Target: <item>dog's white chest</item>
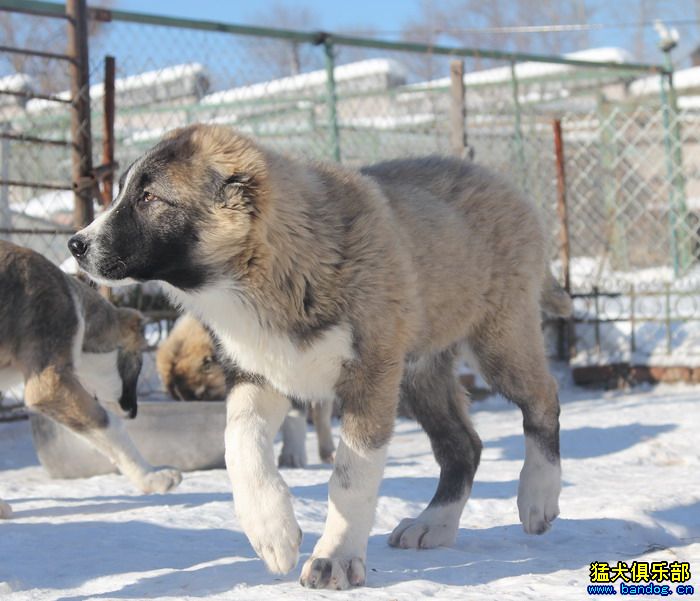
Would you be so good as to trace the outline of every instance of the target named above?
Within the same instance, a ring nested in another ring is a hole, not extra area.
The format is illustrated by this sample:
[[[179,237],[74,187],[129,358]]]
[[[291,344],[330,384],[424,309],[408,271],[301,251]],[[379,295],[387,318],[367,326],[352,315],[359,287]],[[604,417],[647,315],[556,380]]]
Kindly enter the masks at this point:
[[[178,300],[212,328],[221,341],[223,348],[242,370],[264,376],[269,383],[282,393],[304,401],[331,400],[335,397],[334,388],[340,374],[343,362],[353,357],[351,330],[348,325],[338,325],[330,328],[309,345],[301,348],[286,335],[261,327],[255,312],[229,292],[211,291],[191,295],[178,292],[174,293]]]

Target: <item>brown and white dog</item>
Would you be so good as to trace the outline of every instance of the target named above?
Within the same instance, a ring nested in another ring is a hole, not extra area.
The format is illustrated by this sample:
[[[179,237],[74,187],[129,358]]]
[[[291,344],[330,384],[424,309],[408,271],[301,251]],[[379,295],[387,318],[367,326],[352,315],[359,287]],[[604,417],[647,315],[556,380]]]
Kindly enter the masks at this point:
[[[180,317],[166,339],[159,345],[156,355],[156,366],[164,387],[174,399],[185,401],[212,400],[223,400],[236,383],[236,367],[219,349],[211,334],[201,322],[189,313]],[[306,412],[303,407],[294,407],[287,415],[281,427],[283,444],[278,460],[278,467],[303,467],[307,465],[306,444]],[[332,463],[335,450],[331,431],[332,403],[313,402],[310,407],[311,415],[317,435],[319,456],[323,463]]]
[[[112,461],[119,470],[144,492],[165,492],[180,483],[181,473],[171,468],[154,469],[143,459],[126,434],[121,419],[105,410],[96,399],[116,400],[132,419],[137,413],[136,386],[142,363],[142,353],[144,345],[142,315],[133,309],[116,308],[86,284],[67,275],[37,252],[0,240],[0,380],[7,385],[24,381],[24,399],[28,409],[44,414],[83,437]],[[0,500],[0,517],[8,517],[12,514],[9,505]]]
[[[97,281],[108,285],[160,279],[173,299],[208,325],[244,374],[228,397],[226,457],[240,523],[256,551],[273,572],[289,572],[297,562],[301,537],[288,490],[274,463],[272,440],[293,400],[306,402],[339,400],[343,415],[341,439],[329,485],[329,511],[325,529],[301,573],[303,586],[341,589],[364,583],[366,548],[400,393],[429,435],[441,472],[436,494],[421,515],[403,520],[389,537],[389,544],[403,548],[429,548],[453,543],[480,457],[481,443],[467,416],[465,396],[452,370],[456,354],[464,345],[490,386],[515,402],[522,410],[527,452],[518,491],[519,516],[527,533],[544,533],[559,512],[560,473],[558,388],[548,370],[540,324],[540,308],[559,315],[570,310],[570,298],[555,284],[547,265],[545,232],[535,207],[504,180],[482,167],[450,158],[428,157],[386,162],[357,171],[333,164],[307,162],[278,154],[223,126],[196,125],[173,131],[125,171],[114,206],[68,242],[81,267]]]

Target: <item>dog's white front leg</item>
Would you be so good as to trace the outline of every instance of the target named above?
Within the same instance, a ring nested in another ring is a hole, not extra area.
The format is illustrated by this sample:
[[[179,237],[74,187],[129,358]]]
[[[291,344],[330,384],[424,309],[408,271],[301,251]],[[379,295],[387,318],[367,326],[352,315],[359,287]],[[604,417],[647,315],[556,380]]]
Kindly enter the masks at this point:
[[[301,532],[294,515],[290,493],[275,464],[273,440],[290,406],[288,399],[269,387],[250,383],[241,383],[232,390],[227,400],[227,423],[225,439],[227,469],[231,480],[237,516],[244,531],[256,552],[265,562],[269,570],[276,573],[287,573],[296,565],[301,541]]]
[[[379,486],[383,473],[388,444],[376,449],[351,446],[342,437],[336,455],[333,473],[329,482],[329,504],[328,515],[323,534],[317,543],[311,557],[303,567],[301,579],[302,584],[311,588],[345,589],[364,584],[367,541],[373,523]]]

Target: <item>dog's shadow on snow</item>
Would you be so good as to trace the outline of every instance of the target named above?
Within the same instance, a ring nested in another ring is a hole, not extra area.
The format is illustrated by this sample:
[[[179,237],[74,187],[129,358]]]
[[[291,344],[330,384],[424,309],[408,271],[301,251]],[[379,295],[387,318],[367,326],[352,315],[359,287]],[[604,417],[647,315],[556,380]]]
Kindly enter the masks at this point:
[[[15,590],[72,588],[95,579],[119,574],[171,570],[167,573],[144,576],[136,581],[89,597],[140,599],[156,596],[204,597],[234,590],[238,586],[273,585],[297,580],[300,567],[281,579],[269,574],[260,560],[256,558],[241,532],[214,528],[192,529],[162,526],[142,521],[123,522],[76,522],[57,524],[3,524],[1,550],[12,554],[12,564],[0,565],[0,581],[8,581]],[[368,586],[374,588],[418,580],[453,586],[478,585],[526,574],[550,574],[558,571],[579,569],[591,562],[613,557],[617,560],[629,560],[655,549],[688,544],[663,530],[620,519],[601,518],[584,520],[558,519],[548,535],[538,537],[525,535],[518,524],[470,531],[460,530],[455,547],[420,551],[388,548],[386,533],[370,537]],[[667,520],[684,523],[688,515],[698,510],[696,504],[687,508],[677,507],[665,511]],[[312,549],[318,536],[306,536],[302,548],[302,563]],[[78,601],[83,595],[61,597],[56,601]],[[574,548],[591,550],[590,555],[569,552]],[[60,554],[63,559],[54,569],[54,558]],[[2,573],[11,566],[12,573]]]
[[[676,547],[691,544],[691,539],[679,539],[660,527],[649,527],[636,522],[609,518],[572,520],[559,518],[554,524],[552,530],[543,536],[526,535],[519,524],[468,531],[460,528],[455,547],[426,550],[412,550],[394,549],[387,546],[387,535],[375,535],[370,538],[368,557],[369,568],[368,585],[372,587],[383,587],[414,580],[429,581],[445,585],[468,586],[488,584],[497,580],[529,574],[552,574],[561,570],[575,570],[583,568],[595,561],[607,561],[612,557],[617,561],[628,561],[648,553],[672,546]],[[681,521],[698,508],[696,504],[685,508],[674,508],[670,513]]]
[[[138,580],[90,597],[141,599],[155,596],[204,597],[233,590],[238,586],[272,585],[296,582],[300,569],[299,565],[291,574],[280,578],[268,573],[262,561],[257,559],[242,532],[227,529],[167,527],[143,521],[114,522],[94,521],[76,521],[64,523],[5,523],[0,526],[0,555],[12,556],[13,562],[0,564],[0,581],[7,581],[14,590],[49,589],[59,590],[77,587],[96,579],[130,573],[167,572],[145,575]],[[586,567],[591,562],[613,558],[626,561],[665,547],[688,545],[693,539],[678,538],[664,529],[621,519],[608,518],[573,520],[559,518],[550,533],[540,537],[523,534],[519,524],[474,530],[460,529],[455,547],[422,551],[394,549],[387,546],[387,533],[370,537],[368,557],[368,586],[375,588],[418,580],[453,586],[477,585],[526,574],[547,574]],[[654,518],[674,524],[687,525],[693,515],[695,528],[700,528],[697,502],[687,506],[677,506],[655,512]],[[319,535],[304,536],[301,563],[309,555]],[[61,597],[58,601],[78,601],[83,595]]]
[[[561,454],[564,459],[583,459],[597,457],[623,451],[636,445],[677,428],[677,424],[645,424],[633,423],[624,425],[605,427],[592,427],[588,426],[572,429],[562,430],[560,434],[561,444]],[[515,460],[524,459],[524,437],[519,434],[504,437],[491,441],[487,441],[486,446],[502,449],[504,459]]]
[[[0,562],[0,582],[7,581],[13,590],[50,589],[65,589],[77,587],[91,580],[124,574],[168,570],[177,570],[171,573],[144,576],[135,582],[102,594],[90,594],[91,597],[142,599],[155,595],[188,596],[206,596],[230,590],[238,584],[254,585],[274,583],[274,578],[257,558],[242,532],[218,528],[195,529],[164,526],[138,520],[124,522],[80,521],[61,523],[18,523],[6,522],[0,525],[0,555],[12,557],[12,562]],[[74,597],[63,597],[60,601],[76,601],[85,597],[79,595]]]
[[[62,517],[74,515],[87,515],[110,514],[144,508],[158,506],[191,508],[214,502],[231,502],[232,498],[231,493],[183,492],[172,492],[165,494],[135,495],[101,495],[96,503],[88,503],[91,497],[50,497],[14,498],[7,499],[13,507],[13,519],[20,518],[51,517]],[[66,502],[66,505],[22,510],[16,505],[29,501],[48,501]]]

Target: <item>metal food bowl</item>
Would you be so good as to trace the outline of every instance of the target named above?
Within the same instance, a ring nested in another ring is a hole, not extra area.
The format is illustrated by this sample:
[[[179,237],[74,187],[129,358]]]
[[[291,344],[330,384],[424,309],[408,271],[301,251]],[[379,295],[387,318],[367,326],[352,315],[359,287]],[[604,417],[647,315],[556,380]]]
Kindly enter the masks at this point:
[[[225,468],[224,451],[224,434],[226,419],[226,403],[219,401],[183,402],[146,400],[139,402],[138,415],[134,420],[125,419],[124,424],[134,444],[148,462],[155,466],[166,465],[185,471]],[[115,468],[108,459],[81,438],[60,424],[38,414],[30,414],[32,436],[38,457],[42,465],[52,478],[79,478],[116,472]],[[122,413],[117,403],[104,403],[105,408],[119,417]]]

